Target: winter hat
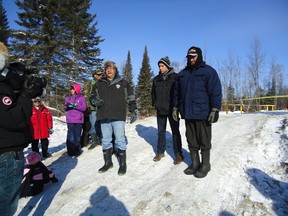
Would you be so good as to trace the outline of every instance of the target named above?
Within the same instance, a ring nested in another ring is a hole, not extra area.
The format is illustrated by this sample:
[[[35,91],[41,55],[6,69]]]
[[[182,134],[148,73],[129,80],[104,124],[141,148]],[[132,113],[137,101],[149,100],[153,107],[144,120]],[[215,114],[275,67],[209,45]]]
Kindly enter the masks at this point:
[[[81,91],[82,87],[78,84],[72,84],[71,87],[73,87],[76,93],[79,94]]]
[[[109,67],[113,67],[115,71],[115,77],[117,77],[119,75],[118,68],[117,64],[115,62],[111,61],[106,61],[104,64],[104,71],[106,74],[106,69]]]
[[[189,48],[186,56],[187,58],[187,66],[191,69],[193,69],[199,67],[199,65],[203,62],[202,51],[199,47],[197,47],[193,46]],[[197,56],[198,55],[195,65],[190,65],[190,62],[189,57],[193,57]]]
[[[37,101],[41,102],[41,98],[39,97],[37,97],[31,100],[34,102]]]
[[[33,165],[39,162],[40,160],[41,162],[41,157],[40,153],[36,152],[33,152],[29,153],[26,157],[26,161],[28,165]]]
[[[92,71],[92,77],[97,73],[103,73],[103,68],[96,68],[96,70]]]
[[[159,64],[159,63],[163,63],[166,67],[170,69],[171,68],[170,65],[170,61],[168,56],[166,56],[162,58],[158,61],[158,66]]]
[[[193,46],[189,48],[186,56],[187,57],[191,56],[194,57],[198,55],[199,57],[201,55],[202,57],[202,50],[200,48]]]
[[[118,71],[118,67],[116,63],[112,61],[108,61],[104,63],[104,70],[105,72],[108,67],[112,67],[117,71]]]

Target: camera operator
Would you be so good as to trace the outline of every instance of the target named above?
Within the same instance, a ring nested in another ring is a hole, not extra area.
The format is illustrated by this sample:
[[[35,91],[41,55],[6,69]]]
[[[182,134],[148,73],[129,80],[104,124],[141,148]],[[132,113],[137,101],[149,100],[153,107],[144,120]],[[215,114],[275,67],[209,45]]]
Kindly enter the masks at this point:
[[[25,71],[22,71],[18,64],[7,66],[8,50],[6,46],[0,41],[0,120],[0,183],[0,211],[2,216],[12,215],[16,212],[18,203],[18,191],[22,178],[24,163],[24,157],[23,150],[31,141],[31,134],[29,130],[29,123],[32,112],[32,99],[43,94],[43,87],[41,83],[36,84],[31,81]]]

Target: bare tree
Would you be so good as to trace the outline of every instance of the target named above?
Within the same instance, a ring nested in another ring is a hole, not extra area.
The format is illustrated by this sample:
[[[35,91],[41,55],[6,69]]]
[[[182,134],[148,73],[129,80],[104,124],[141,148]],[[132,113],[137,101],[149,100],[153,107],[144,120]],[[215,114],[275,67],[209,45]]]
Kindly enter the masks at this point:
[[[260,97],[261,90],[260,87],[260,77],[263,73],[262,69],[264,68],[265,62],[265,55],[263,51],[262,52],[261,42],[259,38],[255,38],[253,42],[251,44],[251,51],[248,55],[248,72],[250,76],[250,79],[249,79],[252,90],[252,96],[259,97]]]

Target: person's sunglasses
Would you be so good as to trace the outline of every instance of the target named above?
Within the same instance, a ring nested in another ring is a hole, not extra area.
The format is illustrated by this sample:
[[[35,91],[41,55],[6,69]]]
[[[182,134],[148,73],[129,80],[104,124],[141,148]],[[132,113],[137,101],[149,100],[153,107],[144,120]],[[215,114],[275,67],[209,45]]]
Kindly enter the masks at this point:
[[[94,73],[98,76],[102,76],[102,73]]]

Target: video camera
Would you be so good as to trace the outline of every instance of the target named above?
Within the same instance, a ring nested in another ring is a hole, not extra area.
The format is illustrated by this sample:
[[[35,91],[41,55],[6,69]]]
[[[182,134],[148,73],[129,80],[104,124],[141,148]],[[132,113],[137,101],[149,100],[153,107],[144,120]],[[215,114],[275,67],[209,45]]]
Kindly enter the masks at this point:
[[[33,87],[45,88],[47,85],[47,80],[43,75],[39,75],[38,72],[37,68],[33,67],[28,67],[23,64],[19,62],[13,62],[15,63],[11,63],[7,68],[9,72],[7,73],[11,73],[15,75],[11,77],[15,77],[16,74],[19,76],[19,82],[21,77],[22,86],[28,88],[35,88]]]

